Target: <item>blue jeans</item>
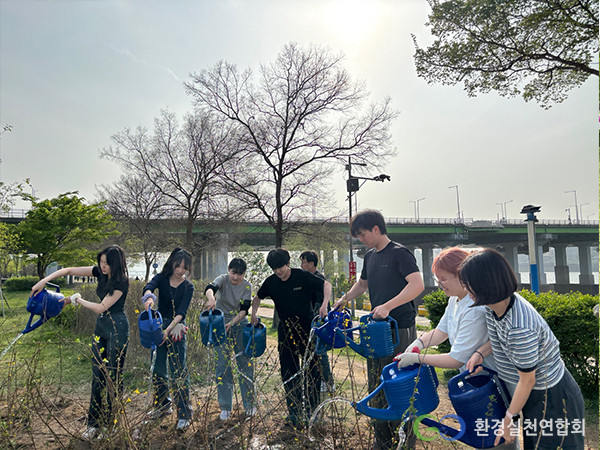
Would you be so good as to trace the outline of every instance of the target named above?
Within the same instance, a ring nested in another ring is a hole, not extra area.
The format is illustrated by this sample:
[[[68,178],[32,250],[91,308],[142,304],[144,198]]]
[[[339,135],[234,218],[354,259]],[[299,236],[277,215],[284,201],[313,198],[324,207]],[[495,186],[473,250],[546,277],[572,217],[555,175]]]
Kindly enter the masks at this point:
[[[235,359],[238,371],[238,377],[244,409],[249,412],[254,406],[253,377],[253,363],[250,358],[244,354],[243,337],[243,324],[235,324],[227,334],[227,341],[219,346],[214,347],[216,355],[216,378],[218,398],[220,409],[224,411],[231,411],[233,404],[233,395],[234,379],[232,369],[232,362],[231,357]]]
[[[171,385],[177,408],[178,419],[183,419],[190,420],[192,416],[192,411],[189,400],[189,380],[186,362],[186,358],[187,342],[184,334],[184,338],[176,343],[168,339],[161,346],[157,347],[157,354],[153,374],[154,396],[154,408],[168,409],[172,401],[169,394],[169,375],[167,372],[167,363],[170,375]]]

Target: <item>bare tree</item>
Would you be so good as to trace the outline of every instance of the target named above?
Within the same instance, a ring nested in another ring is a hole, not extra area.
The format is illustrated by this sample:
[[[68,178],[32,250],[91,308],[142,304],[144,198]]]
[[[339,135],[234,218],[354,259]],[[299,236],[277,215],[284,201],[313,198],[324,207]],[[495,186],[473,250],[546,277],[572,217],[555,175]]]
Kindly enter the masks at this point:
[[[185,86],[199,110],[216,113],[235,125],[238,163],[224,171],[223,175],[227,183],[236,190],[238,199],[251,209],[260,213],[275,230],[277,246],[282,246],[285,235],[293,230],[296,219],[306,215],[315,197],[322,192],[324,181],[334,168],[331,162],[345,160],[351,155],[356,162],[368,160],[371,166],[382,164],[385,156],[391,155],[389,126],[396,114],[391,108],[389,98],[379,104],[363,106],[368,95],[362,83],[352,81],[342,65],[342,56],[314,45],[304,48],[292,43],[285,46],[273,63],[260,67],[259,77],[254,78],[250,70],[240,71],[233,65],[223,61],[216,64],[212,69],[193,74]]]
[[[151,265],[157,260],[158,253],[168,251],[171,243],[166,234],[161,230],[161,225],[157,221],[164,218],[167,212],[161,191],[154,185],[139,176],[123,176],[111,186],[103,185],[98,189],[100,198],[105,202],[109,213],[127,228],[129,236],[133,236],[134,240],[133,246],[138,248],[144,260],[145,266],[145,281],[149,279]]]
[[[185,116],[183,127],[179,125],[174,114],[162,110],[160,118],[155,119],[154,134],[150,135],[147,129],[138,126],[135,132],[127,129],[112,136],[115,146],[103,149],[100,153],[102,157],[118,162],[127,174],[141,177],[143,182],[153,186],[160,194],[165,208],[173,218],[184,218],[186,226],[185,246],[193,251],[195,247],[192,233],[194,225],[198,219],[209,216],[216,217],[219,209],[215,207],[220,194],[218,180],[225,162],[231,156],[230,133],[226,126],[208,115],[203,113]]]

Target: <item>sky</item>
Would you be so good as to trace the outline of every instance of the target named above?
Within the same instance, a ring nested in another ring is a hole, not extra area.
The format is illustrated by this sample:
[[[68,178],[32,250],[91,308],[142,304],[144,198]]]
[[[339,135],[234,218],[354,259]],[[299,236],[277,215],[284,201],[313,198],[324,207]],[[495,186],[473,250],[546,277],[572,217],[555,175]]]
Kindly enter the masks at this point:
[[[541,205],[540,219],[567,219],[567,208],[575,219],[575,194],[583,219],[598,220],[598,79],[592,76],[581,88],[571,91],[567,100],[546,110],[519,97],[508,99],[493,93],[468,98],[461,85],[428,84],[415,75],[413,33],[422,47],[433,41],[426,24],[430,10],[426,0],[327,0],[63,1],[0,1],[0,129],[9,124],[13,130],[0,135],[0,180],[7,183],[29,180],[37,198],[52,198],[69,191],[77,191],[90,202],[96,200],[96,186],[115,182],[121,174],[120,166],[99,157],[99,151],[111,145],[111,136],[127,128],[145,127],[151,129],[162,108],[181,116],[192,111],[192,100],[182,87],[190,74],[213,67],[220,60],[253,70],[274,60],[285,44],[293,41],[301,45],[316,43],[346,55],[343,64],[353,79],[365,81],[373,103],[390,96],[399,115],[390,129],[397,156],[385,166],[384,172],[391,177],[390,183],[366,182],[358,193],[358,209],[376,208],[388,217],[414,217],[417,200],[420,218],[452,218],[458,215],[458,203],[464,218],[496,220],[505,206],[507,219],[524,219],[519,210],[526,204]],[[343,164],[330,181],[339,211],[347,211]],[[365,175],[378,175],[382,170],[372,170]]]

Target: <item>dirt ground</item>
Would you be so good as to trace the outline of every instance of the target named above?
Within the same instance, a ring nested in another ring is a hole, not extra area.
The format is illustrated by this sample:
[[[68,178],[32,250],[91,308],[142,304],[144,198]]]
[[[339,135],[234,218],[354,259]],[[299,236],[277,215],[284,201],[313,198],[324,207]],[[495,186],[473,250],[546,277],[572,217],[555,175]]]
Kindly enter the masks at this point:
[[[80,439],[85,427],[85,416],[89,398],[89,386],[83,386],[74,393],[68,395],[60,391],[39,392],[38,396],[23,396],[38,399],[35,404],[20,405],[20,409],[12,405],[1,405],[0,430],[4,432],[0,448],[89,449],[137,448],[144,449],[274,449],[371,449],[372,436],[368,418],[355,412],[347,399],[361,400],[366,394],[366,365],[363,359],[352,357],[350,352],[330,358],[337,389],[333,397],[324,393],[315,425],[302,431],[282,429],[286,409],[279,375],[275,340],[269,339],[267,352],[261,358],[262,367],[271,368],[262,372],[257,370],[256,380],[259,403],[258,414],[248,419],[242,409],[234,410],[233,418],[226,422],[220,421],[215,386],[191,389],[194,403],[194,419],[191,426],[183,434],[175,431],[176,413],[160,421],[143,424],[150,400],[147,392],[130,393],[125,400],[124,412],[117,420],[116,432],[88,442]],[[445,384],[441,382],[438,391],[440,403],[435,413],[438,417],[454,413]],[[416,449],[470,448],[461,443],[449,442],[439,438],[429,442],[418,441]],[[586,449],[598,449],[598,422],[586,426]]]

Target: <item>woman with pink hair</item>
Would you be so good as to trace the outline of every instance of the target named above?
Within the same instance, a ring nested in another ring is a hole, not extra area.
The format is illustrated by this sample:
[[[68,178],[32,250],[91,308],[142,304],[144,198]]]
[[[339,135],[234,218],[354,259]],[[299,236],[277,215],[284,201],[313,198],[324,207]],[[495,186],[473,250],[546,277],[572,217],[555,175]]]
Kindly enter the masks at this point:
[[[420,363],[424,363],[435,367],[460,369],[464,371],[468,360],[478,348],[489,340],[485,318],[485,307],[473,307],[474,301],[461,283],[459,276],[460,266],[470,253],[465,250],[457,247],[444,249],[433,261],[432,270],[438,284],[449,298],[447,307],[443,316],[435,329],[420,336],[407,347],[404,352],[395,357],[400,368]],[[449,353],[441,354],[428,354],[425,350],[430,347],[438,345],[446,340],[450,341],[451,349]],[[490,355],[483,360],[483,365],[488,368],[495,369],[494,357]]]

